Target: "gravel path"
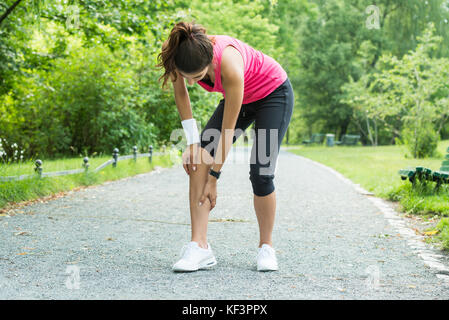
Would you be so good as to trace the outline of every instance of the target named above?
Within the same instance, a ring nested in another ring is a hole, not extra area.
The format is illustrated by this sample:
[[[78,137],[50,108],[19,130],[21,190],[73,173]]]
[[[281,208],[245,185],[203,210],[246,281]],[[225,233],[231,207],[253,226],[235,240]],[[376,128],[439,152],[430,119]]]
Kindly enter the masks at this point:
[[[258,230],[249,175],[249,149],[234,148],[224,167],[218,186],[217,206],[211,213],[208,236],[218,262],[213,269],[190,273],[172,273],[171,267],[178,257],[181,247],[189,240],[188,177],[180,165],[70,193],[58,199],[21,208],[25,212],[0,218],[0,299],[449,299],[449,288],[447,283],[435,275],[411,249],[406,240],[394,230],[376,206],[363,195],[328,171],[284,150],[280,152],[275,181],[277,196],[277,218],[273,237],[280,268],[279,272],[261,273],[256,271],[255,259],[258,241]]]

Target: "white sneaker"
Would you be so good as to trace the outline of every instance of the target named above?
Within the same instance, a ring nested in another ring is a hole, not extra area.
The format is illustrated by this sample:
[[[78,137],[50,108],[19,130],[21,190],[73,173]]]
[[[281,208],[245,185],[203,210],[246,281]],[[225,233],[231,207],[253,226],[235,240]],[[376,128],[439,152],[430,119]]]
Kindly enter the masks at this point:
[[[263,244],[261,248],[258,248],[257,263],[257,271],[277,271],[278,269],[278,265],[275,253],[275,251],[272,247],[267,244]]]
[[[191,241],[181,249],[181,259],[173,265],[172,270],[177,272],[196,271],[200,269],[208,268],[214,266],[217,262],[212,251],[210,244],[208,242],[208,248],[206,249],[199,247],[198,243]]]

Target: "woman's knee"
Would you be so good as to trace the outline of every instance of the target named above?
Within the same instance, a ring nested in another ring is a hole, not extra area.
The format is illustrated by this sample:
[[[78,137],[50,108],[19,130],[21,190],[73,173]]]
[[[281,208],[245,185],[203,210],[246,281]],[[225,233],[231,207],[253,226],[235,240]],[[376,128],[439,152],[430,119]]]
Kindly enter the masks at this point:
[[[199,162],[199,164],[204,165],[202,166],[209,167],[213,165],[213,163],[214,159],[212,155],[206,148],[202,147],[200,147]]]
[[[250,180],[252,185],[253,193],[258,196],[263,197],[261,196],[266,196],[272,193],[275,189],[274,183],[273,181],[274,179],[274,175],[262,175],[251,172],[250,173]]]
[[[196,167],[196,171],[191,171],[190,178],[196,179],[198,178],[204,181],[204,177],[207,177],[206,174],[211,166],[213,165],[213,161],[214,159],[209,152],[205,149],[201,147],[199,149],[199,153],[193,165]]]

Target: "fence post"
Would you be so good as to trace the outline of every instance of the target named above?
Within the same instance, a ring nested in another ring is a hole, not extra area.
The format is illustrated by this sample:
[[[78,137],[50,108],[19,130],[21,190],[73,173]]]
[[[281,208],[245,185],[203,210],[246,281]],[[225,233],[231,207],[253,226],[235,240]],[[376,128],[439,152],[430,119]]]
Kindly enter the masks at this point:
[[[42,172],[43,168],[41,167],[42,165],[42,161],[39,159],[38,158],[35,162],[36,167],[34,169],[36,173],[37,171],[37,173],[40,179],[42,176]]]
[[[112,166],[115,168],[117,166],[118,158],[119,151],[118,148],[114,148],[113,153],[113,158],[114,160]]]
[[[173,155],[171,154],[176,154],[176,148],[174,144],[172,142],[171,147],[170,154]]]
[[[133,148],[134,162],[137,162],[137,146],[134,146]]]
[[[149,162],[152,163],[153,146],[151,144],[149,147]]]
[[[88,157],[85,157],[83,160],[83,165],[82,165],[85,169],[85,173],[89,172],[88,171],[89,166],[88,159],[89,161]]]

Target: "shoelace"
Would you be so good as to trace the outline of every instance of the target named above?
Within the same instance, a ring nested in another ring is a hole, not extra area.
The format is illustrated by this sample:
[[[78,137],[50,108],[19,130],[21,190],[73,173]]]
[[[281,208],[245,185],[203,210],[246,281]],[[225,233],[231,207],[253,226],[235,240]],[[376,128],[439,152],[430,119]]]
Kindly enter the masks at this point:
[[[268,248],[265,247],[263,248],[259,251],[259,257],[264,258],[274,258],[274,256],[275,256],[273,251]]]
[[[194,250],[194,249],[193,245],[189,244],[185,244],[182,248],[180,254],[181,258],[183,258],[185,256],[190,254],[190,252]]]

